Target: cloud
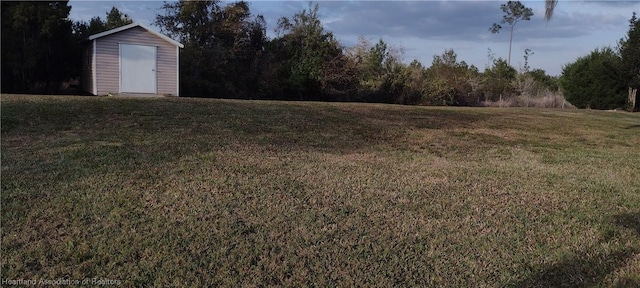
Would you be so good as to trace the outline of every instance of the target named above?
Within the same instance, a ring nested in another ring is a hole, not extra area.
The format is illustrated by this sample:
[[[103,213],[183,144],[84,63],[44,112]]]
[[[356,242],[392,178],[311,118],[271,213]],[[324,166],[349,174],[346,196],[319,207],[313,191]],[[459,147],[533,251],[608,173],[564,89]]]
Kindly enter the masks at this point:
[[[103,19],[106,17],[106,13],[109,12],[113,4],[108,2],[102,1],[70,1],[69,4],[72,8],[71,9],[70,15],[74,20],[79,21],[88,21],[92,18],[97,16]]]
[[[636,8],[640,8],[640,2],[636,1],[631,1],[609,0],[583,0],[584,3],[595,5],[607,7],[624,7],[633,8],[634,5]]]
[[[319,3],[321,15],[326,28],[337,35],[347,35],[355,37],[359,35],[387,38],[417,37],[422,39],[460,41],[474,41],[479,42],[496,41],[501,42],[508,41],[508,37],[490,34],[489,27],[495,22],[499,22],[503,15],[499,8],[499,2],[493,1],[331,1]],[[550,23],[543,20],[544,11],[541,7],[536,10],[533,20],[520,22],[515,26],[519,39],[537,39],[572,38],[587,35],[595,31],[620,29],[628,17],[617,13],[606,13],[598,10],[587,12],[576,11],[571,13],[558,11]],[[302,3],[291,2],[289,7],[290,11]],[[506,29],[499,34],[508,33]]]
[[[436,1],[410,2],[383,1],[379,2],[358,1],[356,2],[339,2],[333,6],[342,5],[339,15],[334,15],[335,19],[328,26],[335,34],[356,35],[377,35],[381,37],[417,37],[427,39],[445,40],[464,39],[482,40],[479,35],[486,32],[495,19],[501,19],[495,6],[496,2],[489,2],[469,1],[452,3]]]

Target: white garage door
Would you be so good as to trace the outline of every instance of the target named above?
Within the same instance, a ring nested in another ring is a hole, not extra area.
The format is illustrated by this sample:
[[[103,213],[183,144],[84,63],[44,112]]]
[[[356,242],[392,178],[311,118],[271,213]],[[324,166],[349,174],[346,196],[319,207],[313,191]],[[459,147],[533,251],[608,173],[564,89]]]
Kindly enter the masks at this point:
[[[156,83],[157,79],[156,69],[157,47],[153,46],[138,45],[120,44],[120,84],[121,92],[138,93],[156,93],[157,89]]]

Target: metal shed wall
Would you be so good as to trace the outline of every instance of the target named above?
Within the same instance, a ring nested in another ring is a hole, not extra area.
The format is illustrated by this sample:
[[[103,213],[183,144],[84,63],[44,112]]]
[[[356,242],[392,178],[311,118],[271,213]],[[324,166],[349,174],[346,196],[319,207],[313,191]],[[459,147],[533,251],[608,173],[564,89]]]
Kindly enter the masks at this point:
[[[157,94],[163,94],[178,95],[178,47],[153,34],[141,27],[135,27],[92,40],[95,45],[95,71],[96,95],[104,95],[110,93],[120,93],[120,73],[119,44],[148,45],[157,47]]]

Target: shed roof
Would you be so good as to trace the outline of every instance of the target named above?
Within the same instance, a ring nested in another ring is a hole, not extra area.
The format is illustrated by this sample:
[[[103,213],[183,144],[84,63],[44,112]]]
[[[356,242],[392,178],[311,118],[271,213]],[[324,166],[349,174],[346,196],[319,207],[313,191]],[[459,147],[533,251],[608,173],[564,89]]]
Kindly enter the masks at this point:
[[[130,24],[116,28],[96,34],[89,36],[88,40],[92,40],[113,34],[126,30],[136,27],[140,27],[155,35],[176,46],[177,46],[183,49],[184,45],[162,34],[157,32],[145,25],[135,22]]]

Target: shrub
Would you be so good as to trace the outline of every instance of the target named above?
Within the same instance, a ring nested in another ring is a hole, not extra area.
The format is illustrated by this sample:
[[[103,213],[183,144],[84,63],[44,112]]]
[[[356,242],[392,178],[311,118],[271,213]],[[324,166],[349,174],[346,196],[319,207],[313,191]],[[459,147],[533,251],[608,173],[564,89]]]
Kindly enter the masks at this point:
[[[574,62],[564,66],[560,80],[561,87],[567,100],[580,108],[607,109],[614,109],[624,106],[627,98],[626,87],[621,67],[621,58],[609,47],[601,49],[597,49],[593,51],[587,56],[579,58]]]
[[[540,96],[533,97],[528,95],[522,95],[515,97],[501,100],[497,101],[486,101],[482,102],[483,106],[488,107],[524,107],[547,108],[576,109],[576,107],[566,100],[561,93],[553,92],[547,90]]]

